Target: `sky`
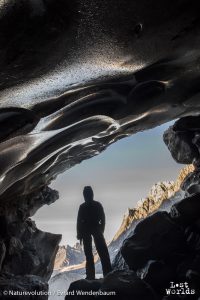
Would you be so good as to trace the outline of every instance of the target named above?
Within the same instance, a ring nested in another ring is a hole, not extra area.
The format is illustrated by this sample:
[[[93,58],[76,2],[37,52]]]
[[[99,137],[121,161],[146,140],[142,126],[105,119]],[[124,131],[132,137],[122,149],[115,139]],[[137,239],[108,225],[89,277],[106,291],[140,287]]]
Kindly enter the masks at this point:
[[[177,164],[172,158],[162,138],[163,132],[172,124],[168,123],[147,131],[138,133],[130,137],[123,139],[108,147],[104,152],[93,158],[84,161],[62,174],[52,183],[51,187],[59,191],[60,197],[55,203],[49,206],[45,205],[39,210],[33,218],[36,222],[38,228],[45,231],[63,235],[60,245],[64,245],[68,244],[72,246],[77,242],[76,237],[76,223],[77,213],[79,206],[83,201],[82,191],[85,185],[92,185],[94,192],[94,199],[101,202],[104,208],[106,216],[106,222],[105,237],[108,242],[111,241],[116,232],[120,226],[124,215],[128,208],[134,208],[138,201],[142,198],[146,197],[151,187],[156,183],[160,181],[175,180],[179,172],[183,165]]]

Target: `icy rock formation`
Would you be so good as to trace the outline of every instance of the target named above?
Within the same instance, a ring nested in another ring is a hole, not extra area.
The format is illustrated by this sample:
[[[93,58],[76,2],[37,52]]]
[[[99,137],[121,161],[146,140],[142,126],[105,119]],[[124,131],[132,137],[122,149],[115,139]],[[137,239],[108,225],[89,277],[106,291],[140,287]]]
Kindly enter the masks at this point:
[[[12,268],[15,275],[41,275],[48,279],[52,270],[52,266],[60,236],[41,233],[28,218],[42,205],[56,200],[57,195],[46,187],[57,175],[85,159],[98,154],[111,144],[122,138],[137,132],[154,127],[170,120],[199,113],[199,52],[200,36],[199,3],[195,0],[178,0],[171,5],[171,1],[149,0],[132,1],[124,0],[97,0],[91,1],[73,0],[6,0],[0,2],[0,170],[0,202],[1,222],[0,261],[1,273]],[[180,145],[187,150],[181,161],[191,161],[188,157],[198,160],[198,141],[195,142],[196,147],[191,147],[191,143],[184,140]],[[32,262],[15,270],[15,259],[25,260]],[[47,252],[46,258],[41,254]]]

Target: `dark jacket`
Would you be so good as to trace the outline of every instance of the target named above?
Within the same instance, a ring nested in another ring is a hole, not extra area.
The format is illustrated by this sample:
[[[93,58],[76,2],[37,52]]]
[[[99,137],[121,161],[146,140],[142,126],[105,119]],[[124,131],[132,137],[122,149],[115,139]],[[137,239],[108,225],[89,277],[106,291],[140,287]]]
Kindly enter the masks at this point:
[[[88,234],[87,233],[91,234],[95,232],[101,231],[103,234],[105,227],[105,217],[104,210],[102,206],[98,201],[92,200],[92,201],[81,204],[79,208],[77,220],[77,235],[78,239],[79,239],[83,238],[84,234]]]

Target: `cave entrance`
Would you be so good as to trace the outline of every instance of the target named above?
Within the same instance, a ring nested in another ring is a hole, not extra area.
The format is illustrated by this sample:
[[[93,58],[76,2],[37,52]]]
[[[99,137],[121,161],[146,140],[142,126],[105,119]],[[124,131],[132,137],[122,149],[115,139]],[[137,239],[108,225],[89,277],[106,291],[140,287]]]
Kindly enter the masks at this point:
[[[105,235],[107,242],[111,241],[122,222],[123,216],[128,208],[134,208],[137,203],[141,198],[145,198],[154,184],[161,181],[170,181],[175,180],[182,166],[178,165],[171,157],[171,155],[163,141],[163,132],[169,127],[170,123],[166,124],[144,132],[141,132],[130,137],[123,139],[112,145],[105,151],[99,155],[83,162],[70,169],[61,176],[58,176],[57,180],[52,183],[52,187],[59,191],[60,199],[53,204],[41,208],[34,217],[36,221],[38,228],[53,233],[61,233],[63,237],[60,245],[73,245],[77,242],[76,237],[76,220],[78,208],[83,199],[82,194],[83,186],[90,185],[94,188],[95,199],[103,204],[106,215],[106,226]]]

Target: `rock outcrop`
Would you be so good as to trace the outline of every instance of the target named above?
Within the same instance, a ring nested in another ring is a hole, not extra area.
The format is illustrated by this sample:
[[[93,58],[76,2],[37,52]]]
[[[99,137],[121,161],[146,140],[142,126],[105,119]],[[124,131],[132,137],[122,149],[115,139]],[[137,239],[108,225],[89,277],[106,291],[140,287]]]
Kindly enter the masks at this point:
[[[132,236],[130,238],[126,239],[121,250],[123,256],[130,269],[137,271],[137,270],[142,268],[151,260],[162,260],[167,258],[170,252],[170,255],[176,253],[180,255],[185,252],[186,245],[184,235],[184,231],[179,226],[175,224],[166,212],[157,212],[144,220],[137,225]]]
[[[189,164],[193,163],[196,166],[198,166],[199,156],[199,150],[198,143],[200,130],[199,126],[200,118],[199,116],[189,116],[191,117],[186,117],[179,120],[165,132],[164,137],[164,141],[168,147],[174,159],[179,163],[184,163]]]
[[[65,299],[72,299],[76,300],[81,298],[88,299],[92,296],[96,299],[108,299],[108,298],[120,300],[125,299],[129,300],[133,299],[150,300],[156,300],[156,296],[154,292],[151,288],[146,282],[142,280],[132,271],[114,271],[110,273],[103,279],[91,281],[85,280],[80,280],[75,282],[71,284],[68,290],[69,295],[66,296]]]
[[[85,257],[82,245],[79,244],[81,243],[76,243],[76,245],[72,247],[70,245],[64,246],[60,246],[58,251],[56,257],[54,265],[54,270],[58,270],[68,266],[77,265],[81,263],[85,260]]]
[[[44,292],[44,294],[41,293],[41,299],[48,299],[48,287],[47,282],[51,276],[58,247],[61,238],[61,234],[53,234],[37,229],[35,222],[30,218],[39,208],[45,204],[52,204],[58,197],[58,193],[48,187],[41,188],[39,193],[33,193],[30,195],[25,195],[9,199],[6,203],[2,203],[0,219],[1,226],[0,229],[0,290],[2,293],[6,290],[15,290],[23,291],[28,299],[34,299],[34,297],[28,294],[32,290],[39,290]],[[18,299],[24,296],[20,294]],[[18,279],[20,283],[16,283]]]

